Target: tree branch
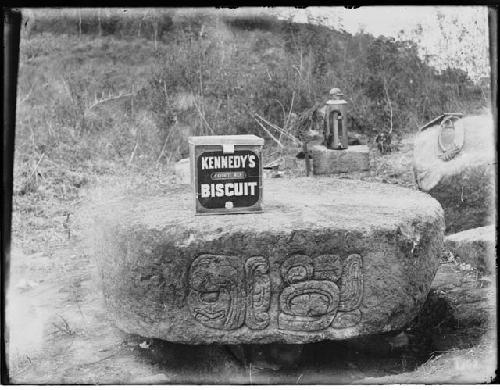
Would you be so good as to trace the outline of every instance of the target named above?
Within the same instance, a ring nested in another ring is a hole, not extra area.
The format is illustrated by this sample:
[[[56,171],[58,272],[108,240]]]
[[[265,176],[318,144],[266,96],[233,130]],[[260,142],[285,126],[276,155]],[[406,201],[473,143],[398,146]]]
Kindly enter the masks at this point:
[[[389,134],[391,134],[393,129],[393,113],[392,106],[388,91],[387,84],[385,77],[383,79],[384,85],[384,89],[388,103],[390,111],[390,127]]]
[[[279,140],[273,136],[271,132],[264,126],[259,121],[255,116],[254,119],[265,132],[277,143],[280,148],[283,148],[283,146]]]

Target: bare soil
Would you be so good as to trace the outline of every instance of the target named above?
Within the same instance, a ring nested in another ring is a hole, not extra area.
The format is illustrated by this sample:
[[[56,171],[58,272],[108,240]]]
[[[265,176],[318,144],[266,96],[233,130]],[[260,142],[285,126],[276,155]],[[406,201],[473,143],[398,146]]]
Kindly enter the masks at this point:
[[[492,382],[496,367],[496,276],[482,273],[462,259],[460,263],[445,255],[422,313],[404,331],[339,342],[323,342],[305,345],[299,358],[291,361],[266,356],[266,350],[244,349],[255,353],[251,360],[245,362],[229,348],[223,345],[189,346],[125,334],[115,327],[108,316],[85,238],[85,219],[67,221],[64,213],[68,210],[73,214],[90,198],[85,191],[76,191],[72,197],[45,203],[16,195],[13,219],[13,244],[7,306],[9,374],[12,382],[34,384],[177,383],[330,384],[335,383],[477,383]],[[364,180],[390,182],[414,188],[411,167],[411,139],[403,141],[398,152],[383,157],[373,151],[371,172]],[[100,181],[129,182],[131,187],[144,187],[142,180],[149,180],[148,191],[159,191],[172,180],[168,175],[142,179],[130,172],[123,175],[115,173],[91,181],[97,189]]]

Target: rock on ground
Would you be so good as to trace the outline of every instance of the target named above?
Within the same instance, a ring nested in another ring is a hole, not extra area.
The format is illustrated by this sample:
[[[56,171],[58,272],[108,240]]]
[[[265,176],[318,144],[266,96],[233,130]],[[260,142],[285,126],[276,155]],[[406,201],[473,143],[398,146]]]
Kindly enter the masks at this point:
[[[187,159],[182,159],[177,162],[174,167],[176,182],[176,183],[181,184],[190,184],[190,160],[186,158]]]
[[[445,212],[446,232],[452,233],[494,223],[494,177],[496,168],[494,127],[491,115],[465,117],[455,122],[455,128],[464,130],[464,145],[462,151],[455,157],[448,161],[444,161],[439,158],[438,141],[439,125],[427,129],[418,133],[415,139],[414,156],[414,170],[418,187],[436,198],[441,204]]]
[[[444,224],[442,209],[437,201],[423,193],[391,185],[327,178],[264,180],[264,212],[255,214],[195,216],[189,186],[178,186],[164,197],[109,200],[95,216],[94,235],[94,257],[98,266],[108,310],[121,330],[147,337],[192,344],[226,343],[304,343],[327,339],[341,339],[402,328],[417,314],[426,297],[438,266],[442,248]]]
[[[459,258],[460,261],[468,263],[484,272],[492,273],[495,269],[496,263],[495,248],[496,244],[495,229],[494,225],[487,226],[463,231],[445,237],[445,248],[453,253],[454,256]]]

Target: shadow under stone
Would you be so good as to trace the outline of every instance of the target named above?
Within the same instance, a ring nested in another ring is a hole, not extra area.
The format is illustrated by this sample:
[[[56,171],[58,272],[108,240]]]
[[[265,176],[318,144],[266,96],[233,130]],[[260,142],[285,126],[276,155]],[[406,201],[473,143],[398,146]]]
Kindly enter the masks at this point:
[[[157,339],[151,339],[148,349],[138,349],[141,358],[169,374],[173,378],[171,383],[196,384],[346,384],[368,377],[380,377],[413,371],[432,357],[453,349],[469,347],[477,343],[484,333],[481,328],[461,327],[453,313],[453,309],[449,301],[432,289],[420,314],[402,331],[379,334],[338,341],[328,341],[299,345],[276,344],[256,345],[187,345],[172,343]]]

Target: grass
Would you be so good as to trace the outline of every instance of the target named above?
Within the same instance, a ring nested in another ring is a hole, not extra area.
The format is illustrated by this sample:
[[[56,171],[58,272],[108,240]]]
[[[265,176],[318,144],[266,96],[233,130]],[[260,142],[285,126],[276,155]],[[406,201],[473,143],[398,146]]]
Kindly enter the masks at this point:
[[[48,254],[67,244],[75,227],[73,212],[82,201],[82,189],[96,184],[101,176],[122,176],[150,177],[149,171],[157,157],[157,150],[151,147],[157,128],[146,111],[138,110],[132,115],[123,102],[102,105],[86,115],[86,128],[79,128],[80,106],[87,107],[99,96],[139,89],[145,85],[152,71],[154,59],[154,42],[141,39],[121,41],[108,37],[94,39],[67,35],[37,34],[29,39],[21,39],[18,90],[14,173],[13,226],[13,244],[28,253],[41,252]],[[164,172],[166,168],[162,166],[159,170]]]

